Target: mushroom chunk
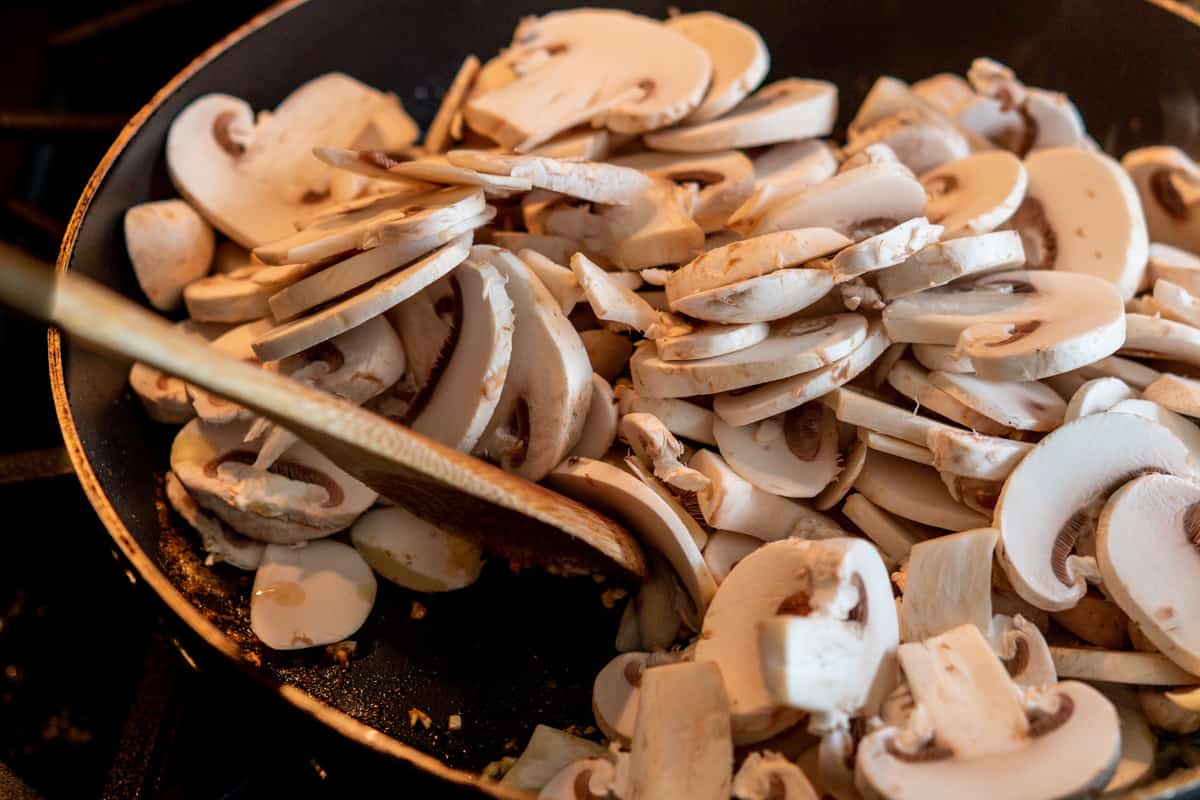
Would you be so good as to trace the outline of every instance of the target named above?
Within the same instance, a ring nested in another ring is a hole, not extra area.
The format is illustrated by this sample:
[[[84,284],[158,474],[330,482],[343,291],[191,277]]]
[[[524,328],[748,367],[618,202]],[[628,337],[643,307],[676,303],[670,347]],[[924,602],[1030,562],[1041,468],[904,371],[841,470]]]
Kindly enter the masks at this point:
[[[709,479],[701,473],[681,463],[679,459],[684,453],[684,448],[659,419],[650,414],[642,413],[631,413],[623,416],[620,423],[620,436],[631,446],[638,457],[651,466],[656,477],[679,491],[688,492],[701,491],[710,485]]]
[[[1079,418],[1044,437],[1010,474],[995,510],[994,523],[1001,531],[999,558],[1017,593],[1030,604],[1051,612],[1073,607],[1086,590],[1085,578],[1095,570],[1090,558],[1073,554],[1080,539],[1091,533],[1097,504],[1132,479],[1149,472],[1190,475],[1191,467],[1186,447],[1165,427],[1131,414],[1104,413]]]
[[[818,794],[801,768],[777,753],[765,751],[751,753],[743,762],[734,778],[732,786],[733,796],[737,800],[818,800]]]
[[[991,582],[993,553],[999,534],[995,528],[982,528],[939,537],[913,545],[908,563],[900,614],[902,641],[922,641],[964,624],[972,624],[990,638],[992,623]]]
[[[592,377],[592,391],[588,410],[580,437],[572,449],[569,455],[595,459],[600,459],[610,450],[617,436],[619,417],[618,405],[612,387],[603,377],[594,373]]]
[[[735,427],[718,418],[714,425],[714,431],[722,456],[736,472],[762,490],[783,497],[815,497],[838,473],[837,422],[831,410],[819,404],[810,403],[757,423]]]
[[[664,24],[695,42],[706,50],[712,63],[712,80],[701,104],[686,117],[688,123],[702,122],[720,117],[735,107],[762,82],[769,68],[769,53],[760,35],[751,27],[735,19],[713,12],[698,12],[669,17]]]
[[[1200,574],[1200,552],[1196,543],[1200,538],[1200,484],[1172,475],[1152,474],[1133,480],[1112,495],[1099,518],[1096,555],[1106,591],[1160,651],[1189,672],[1200,673],[1200,639],[1196,623],[1200,598],[1195,575]]]
[[[504,250],[488,246],[473,247],[470,258],[497,269],[513,302],[515,321],[510,366],[494,413],[474,450],[529,480],[540,480],[563,459],[580,437],[590,403],[592,369],[580,338],[544,286],[521,260]]]
[[[377,584],[369,566],[353,548],[340,542],[325,540],[309,542],[300,548],[276,543],[267,545],[255,576],[250,603],[250,625],[255,635],[269,647],[278,650],[293,650],[341,642],[353,635],[367,619],[375,600]]]
[[[205,514],[172,471],[167,471],[164,480],[165,494],[170,505],[196,531],[207,554],[205,560],[206,566],[222,562],[243,570],[256,570],[261,562],[266,544],[247,538],[229,529],[220,521]]]
[[[942,225],[947,239],[965,235],[979,235],[994,230],[1010,219],[1017,210],[1026,194],[1028,178],[1024,165],[1012,154],[998,150],[977,153],[922,174],[921,182],[931,197],[925,212],[930,221]]]
[[[520,755],[499,783],[514,790],[537,791],[558,783],[557,776],[571,768],[569,787],[564,787],[562,794],[548,796],[570,800],[577,800],[572,791],[577,774],[590,766],[595,768],[598,789],[603,779],[599,772],[611,779],[615,775],[610,754],[598,744],[544,724],[538,724]],[[553,786],[547,791],[555,791]]]
[[[127,251],[139,284],[152,306],[168,312],[179,304],[185,286],[207,274],[212,264],[216,239],[211,226],[185,201],[175,199],[134,205],[124,215],[124,231]]]
[[[877,451],[872,450],[868,454],[862,471],[854,487],[874,503],[900,517],[947,530],[956,531],[987,527],[988,519],[955,501],[933,469]]]
[[[478,579],[483,563],[482,553],[478,543],[419,518],[400,507],[375,508],[358,519],[350,530],[350,542],[376,573],[399,586],[422,592],[440,592],[460,589],[470,585]]]
[[[934,371],[929,374],[930,382],[962,404],[1000,424],[1020,430],[1049,431],[1061,425],[1067,406],[1060,396],[1049,387],[1034,381],[989,381],[970,375]],[[995,433],[978,427],[980,433]]]
[[[1112,354],[1125,342],[1125,318],[1121,297],[1112,285],[1094,276],[1077,273],[1038,270],[1003,272],[976,278],[968,284],[945,287],[897,299],[884,310],[883,321],[889,337],[896,342],[956,345],[958,352],[968,357],[980,377],[992,380],[1032,380],[1062,373]]]
[[[291,545],[348,528],[377,498],[376,494],[305,443],[299,441],[267,471],[253,468],[257,448],[243,442],[248,426],[245,422],[213,425],[194,419],[178,433],[171,448],[171,468],[202,508],[207,509],[239,533],[261,541]]]
[[[1125,382],[1117,378],[1106,377],[1091,380],[1083,384],[1074,394],[1068,404],[1062,421],[1068,422],[1081,417],[1110,410],[1123,401],[1135,399],[1137,395]]]
[[[859,745],[856,758],[856,784],[865,797],[893,799],[927,797],[1049,798],[1083,796],[1097,791],[1107,783],[1121,752],[1117,712],[1105,697],[1084,683],[1064,682],[1045,690],[1029,708],[1023,708],[1003,667],[975,626],[965,625],[925,642],[901,645],[900,660],[921,713],[913,717],[905,728],[885,727],[866,736]]]
[[[637,153],[612,159],[611,163],[624,167],[639,170],[649,176],[687,187],[692,184],[698,188],[692,215],[693,219],[707,234],[723,230],[732,215],[749,197],[754,189],[754,169],[750,160],[739,151],[726,151],[693,155],[652,152]]]
[[[877,284],[881,296],[888,301],[947,284],[963,276],[1018,267],[1024,264],[1024,252],[1019,235],[1012,231],[1000,231],[974,236],[966,236],[932,244],[920,250],[903,262],[879,274]]]
[[[1155,241],[1191,253],[1200,252],[1200,167],[1184,152],[1175,147],[1161,146],[1131,150],[1122,158],[1122,166],[1131,177],[1140,196],[1150,237]]]

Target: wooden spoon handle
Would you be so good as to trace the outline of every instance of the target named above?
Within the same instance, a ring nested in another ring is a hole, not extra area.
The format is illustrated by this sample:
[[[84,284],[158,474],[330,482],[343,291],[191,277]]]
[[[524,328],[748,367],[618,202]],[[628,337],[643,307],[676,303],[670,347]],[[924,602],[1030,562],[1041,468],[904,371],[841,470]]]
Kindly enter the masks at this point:
[[[538,485],[512,475],[333,396],[233,358],[180,331],[159,316],[83,276],[67,272],[55,273],[46,265],[15,249],[0,243],[0,302],[57,326],[93,348],[147,364],[238,403],[296,433],[352,475],[395,502],[442,525],[482,537],[487,545],[522,565],[542,566],[561,572],[611,571],[614,566],[640,577],[645,575],[645,560],[635,540],[619,525],[586,507]]]

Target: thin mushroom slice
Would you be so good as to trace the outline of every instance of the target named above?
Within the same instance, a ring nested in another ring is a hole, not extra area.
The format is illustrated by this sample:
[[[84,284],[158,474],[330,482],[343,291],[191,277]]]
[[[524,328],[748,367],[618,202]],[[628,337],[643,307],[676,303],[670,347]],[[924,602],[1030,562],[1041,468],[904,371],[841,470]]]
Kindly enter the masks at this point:
[[[891,567],[901,564],[908,559],[913,547],[924,539],[914,530],[918,528],[932,533],[932,529],[909,524],[874,504],[860,493],[854,493],[847,498],[841,509],[845,515],[878,549],[886,564]]]
[[[701,103],[712,73],[711,61],[703,48],[655,20],[618,10],[574,9],[528,18],[520,22],[505,58],[517,76],[513,82],[471,98],[464,108],[465,121],[475,130],[509,148],[524,152],[585,121],[615,132],[636,133],[657,129],[681,120]]]
[[[461,114],[461,110],[481,71],[480,61],[475,55],[471,54],[465,58],[448,87],[426,133],[423,145],[426,152],[433,154],[441,153],[448,149],[452,139],[460,138],[452,135],[453,124],[455,117]]]
[[[1087,558],[1073,554],[1079,539],[1091,529],[1091,508],[1131,479],[1151,471],[1189,476],[1191,469],[1187,448],[1165,427],[1134,415],[1108,413],[1082,417],[1049,434],[1021,460],[1007,480],[993,517],[1001,532],[1000,561],[1019,596],[1035,606],[1051,612],[1071,608],[1086,591]]]
[[[352,547],[337,541],[314,541],[300,547],[271,544],[266,547],[254,580],[250,606],[250,626],[257,637],[271,649],[292,650],[331,644],[348,639],[363,625],[373,607],[377,586],[370,567]]]
[[[818,800],[817,791],[802,769],[783,756],[769,751],[751,753],[743,762],[734,778],[732,786],[733,797],[737,800]]]
[[[618,407],[612,386],[600,375],[593,373],[591,399],[580,437],[570,452],[571,456],[598,459],[602,458],[612,446],[616,439],[619,421]]]
[[[1010,223],[1023,237],[1029,267],[1092,274],[1112,283],[1126,300],[1134,295],[1142,281],[1148,253],[1147,230],[1137,192],[1133,183],[1117,162],[1105,155],[1069,147],[1039,150],[1024,161],[1029,181],[1027,197]]]
[[[655,477],[649,464],[643,456],[635,454],[624,457],[623,467],[657,494],[672,509],[688,531],[697,547],[703,550],[708,541],[709,533],[695,499],[695,492],[682,490],[669,486]],[[693,609],[688,608],[679,610],[686,617],[683,621],[690,631],[699,631],[699,618],[691,613]],[[622,466],[614,460],[610,457],[610,463]]]
[[[582,253],[577,253],[571,257],[571,271],[578,285],[583,292],[597,319],[618,324],[645,334],[650,338],[657,339],[665,331],[685,333],[691,329],[688,324],[657,311],[640,295],[619,280],[620,273],[607,273]]]
[[[822,402],[832,408],[839,421],[897,438],[924,447],[931,431],[959,431],[958,428],[927,418],[849,387],[843,387],[834,390],[823,396]]]
[[[911,345],[911,351],[916,361],[931,371],[949,372],[959,374],[974,374],[974,368],[969,358],[956,353],[953,346],[920,343]]]
[[[1078,375],[1086,380],[1101,377],[1115,377],[1121,379],[1135,389],[1143,391],[1152,383],[1162,376],[1162,373],[1136,361],[1118,356],[1111,356],[1081,367],[1077,371]]]
[[[1127,355],[1173,360],[1200,367],[1200,330],[1190,325],[1143,314],[1126,314],[1126,338],[1120,352]]]
[[[622,752],[602,752],[596,755],[565,764],[558,773],[553,773],[542,787],[531,787],[512,784],[517,788],[541,788],[537,795],[538,800],[575,800],[580,797],[627,797],[633,791],[629,771],[629,754]],[[579,740],[588,744],[595,744],[586,740]]]
[[[598,673],[593,683],[592,700],[592,711],[597,724],[603,734],[611,740],[626,745],[632,740],[635,728],[641,682],[644,672],[654,665],[655,654],[643,652],[628,652],[616,656]]]
[[[734,427],[718,418],[713,426],[722,456],[736,472],[762,490],[783,497],[812,498],[825,488],[838,472],[837,425],[833,412],[818,404],[810,403],[748,426]]]
[[[170,505],[196,531],[207,554],[205,560],[206,566],[218,563],[227,563],[239,569],[251,571],[256,570],[261,562],[266,544],[243,536],[230,529],[219,520],[206,514],[189,494],[174,472],[168,471],[164,479],[165,494]]]
[[[1061,397],[1049,387],[1035,381],[990,381],[971,375],[935,371],[929,374],[930,382],[964,405],[1002,425],[1020,430],[1050,431],[1062,424],[1067,408]],[[976,427],[979,433],[997,433]]]
[[[852,126],[848,133],[848,142],[844,152],[851,157],[862,153],[866,148],[877,145],[885,145],[899,162],[918,174],[932,170],[950,162],[960,161],[970,154],[971,148],[968,137],[942,115],[921,109],[906,109],[863,126]]]
[[[515,253],[527,250],[536,252],[557,265],[569,264],[571,256],[582,249],[580,243],[567,237],[511,231],[497,231],[491,231],[491,243]]]
[[[1017,210],[1025,196],[1028,184],[1026,169],[1019,159],[1008,152],[998,150],[977,153],[921,174],[921,182],[931,197],[925,213],[931,221],[944,226],[947,238],[988,233],[1009,220]]]
[[[836,283],[841,283],[864,274],[894,267],[912,258],[920,251],[937,242],[943,231],[942,226],[930,223],[924,216],[914,218],[843,249],[824,262],[832,272]]]
[[[761,342],[769,335],[770,326],[764,322],[735,324],[702,323],[687,333],[657,338],[656,343],[659,357],[668,361],[685,361],[722,356],[745,349]]]
[[[1106,650],[1095,648],[1078,648],[1051,646],[1050,651],[1057,671],[1060,677],[1119,684],[1131,684],[1145,686],[1189,686],[1200,683],[1200,677],[1186,671],[1162,654]]]
[[[1184,152],[1174,147],[1160,146],[1136,149],[1126,153],[1121,162],[1123,168],[1132,178],[1140,198],[1150,236],[1155,241],[1191,253],[1200,252],[1200,167]],[[1176,261],[1180,261],[1176,253],[1168,253]]]
[[[946,530],[955,531],[986,527],[989,522],[986,518],[954,500],[934,470],[878,451],[870,451],[854,488],[874,503],[899,517]]]
[[[729,220],[728,224],[735,226],[742,220],[754,216],[775,198],[820,183],[837,173],[839,166],[835,149],[823,140],[808,139],[800,141],[783,143],[772,146],[754,159],[754,173],[757,181],[755,191]]]
[[[325,147],[318,147],[313,149],[314,157],[333,167],[380,182],[395,184],[410,190],[428,189],[435,185],[477,187],[483,190],[486,196],[494,198],[506,198],[532,189],[532,183],[523,177],[491,174],[486,170],[478,170],[469,166],[450,163],[442,156],[411,159],[394,158],[386,152],[375,150],[360,150]]]
[[[642,137],[647,146],[657,150],[698,153],[737,148],[747,148],[827,135],[832,129],[836,116],[838,91],[834,85],[823,81],[789,78],[766,85],[719,118],[650,133]]]
[[[975,98],[975,92],[964,78],[955,73],[939,73],[915,82],[910,87],[912,92],[948,115],[961,105]]]
[[[717,530],[710,535],[703,551],[705,561],[719,586],[739,562],[764,544],[763,540],[756,537],[730,531]]]
[[[687,123],[698,123],[718,118],[741,103],[766,77],[770,61],[766,45],[756,30],[738,20],[713,12],[698,12],[669,17],[664,24],[669,28],[682,34],[705,49],[712,64],[712,79],[701,104],[691,111],[686,118]]]
[[[793,193],[781,195],[753,217],[746,218],[734,227],[741,232],[755,236],[782,230],[812,227],[832,228],[856,241],[864,239],[900,222],[925,215],[926,191],[908,169],[898,164],[871,164],[835,176],[823,182]]]
[[[1200,327],[1200,299],[1185,289],[1175,284],[1165,280],[1160,279],[1155,282],[1152,297],[1157,310],[1170,319],[1196,327]]]
[[[998,614],[992,618],[990,630],[990,641],[993,649],[1018,687],[1046,688],[1058,682],[1058,677],[1050,650],[1040,630],[1031,622],[1018,614],[1012,617]],[[999,597],[993,593],[993,602]]]
[[[468,233],[453,240],[446,245],[403,269],[307,317],[302,317],[275,327],[254,341],[254,351],[262,360],[277,360],[297,353],[328,340],[382,314],[412,296],[451,271],[465,260],[470,252],[472,236]]]
[[[399,507],[376,508],[358,519],[350,529],[350,541],[369,566],[382,577],[402,587],[421,592],[443,592],[464,588],[477,581],[483,566],[482,550],[477,542],[441,528]]]
[[[188,384],[187,389],[197,416],[205,422],[217,424],[249,420],[253,415],[247,409],[198,387]],[[251,363],[260,363],[252,348],[253,341],[271,328],[270,320],[263,319],[243,324],[233,328],[211,340],[211,345],[218,350],[229,355]]]
[[[1141,399],[1127,399],[1114,404],[1109,410],[1114,413],[1128,413],[1143,417],[1159,424],[1171,431],[1188,449],[1194,465],[1200,465],[1200,429],[1195,422],[1153,401]]]
[[[1194,575],[1200,570],[1200,554],[1195,541],[1200,538],[1200,486],[1190,480],[1170,475],[1146,475],[1125,485],[1110,498],[1098,520],[1097,559],[1107,592],[1163,654],[1189,672],[1200,673],[1200,646],[1193,605],[1200,597]]]
[[[665,398],[654,398],[642,396],[629,382],[617,384],[614,390],[614,396],[618,403],[618,410],[621,415],[637,412],[652,414],[660,420],[672,434],[688,439],[699,444],[716,445],[716,440],[713,432],[714,414],[708,409],[683,399]]]
[[[602,792],[601,783],[615,780],[615,764],[610,753],[599,744],[543,724],[537,724],[521,753],[500,781],[500,785],[519,791],[535,791],[554,792],[562,777],[570,777],[560,795],[549,795],[567,800],[574,800],[573,793],[574,784],[580,772],[591,770],[590,779],[595,780],[595,788]]]
[[[989,435],[1006,434],[1010,428],[988,416],[980,413],[931,381],[930,375],[913,362],[902,360],[896,364],[888,374],[887,381],[897,391],[917,404],[975,431]]]
[[[1200,381],[1173,374],[1164,374],[1144,389],[1143,394],[1144,399],[1154,402],[1174,412],[1191,417],[1200,417]]]
[[[866,144],[860,148],[854,148],[854,153],[845,158],[838,166],[838,173],[846,172],[869,164],[900,163],[900,159],[896,156],[896,152],[886,143],[880,141]],[[844,157],[851,148],[847,147],[842,153]]]
[[[1084,416],[1107,411],[1127,400],[1137,399],[1137,393],[1121,380],[1116,378],[1107,377],[1090,380],[1077,390],[1068,403],[1062,421],[1069,422]]]
[[[933,467],[941,472],[947,472],[963,477],[992,481],[1004,481],[1033,448],[1032,443],[975,433],[945,426],[927,431],[926,444],[933,457]]]
[[[184,303],[190,317],[199,322],[237,323],[255,320],[270,315],[269,300],[273,295],[325,266],[326,262],[270,267],[264,267],[259,264],[249,264],[226,273],[209,275],[192,282],[182,290]]]
[[[1200,295],[1200,257],[1184,250],[1164,244],[1152,242],[1148,248],[1147,277],[1148,282],[1168,281],[1194,295]]]
[[[503,175],[527,181],[537,188],[592,202],[608,204],[625,205],[650,188],[651,181],[636,169],[611,163],[569,160],[530,155],[494,153],[485,151],[457,150],[446,154],[451,164],[489,174]]]
[[[510,367],[494,413],[474,450],[501,464],[506,469],[531,480],[540,480],[566,456],[581,434],[590,401],[592,369],[582,342],[548,291],[523,262],[509,252],[488,246],[477,246],[471,250],[471,258],[498,270],[513,304],[515,319]]]
[[[722,230],[732,215],[750,196],[754,189],[755,172],[751,160],[736,150],[720,152],[697,154],[679,154],[652,152],[639,153],[611,159],[610,164],[638,170],[652,177],[670,181],[681,186],[695,185],[698,189],[691,216],[707,234]]]
[[[215,239],[212,228],[186,201],[174,199],[135,205],[126,211],[123,222],[126,247],[138,283],[152,306],[168,312],[179,304],[184,287],[208,273],[213,261]]]
[[[933,466],[933,453],[927,448],[901,439],[864,428],[858,428],[857,436],[870,450],[874,450],[927,466]]]
[[[1000,533],[994,528],[983,528],[942,536],[913,545],[908,563],[900,612],[901,638],[906,642],[921,641],[941,634],[963,624],[973,625],[986,636],[990,636],[993,622],[991,591],[993,552]]]
[[[986,97],[999,101],[1002,107],[1016,108],[1024,123],[1021,139],[1016,145],[1017,154],[1023,156],[1030,152],[1051,148],[1091,150],[1097,149],[1087,136],[1080,113],[1065,94],[1024,86],[1009,68],[991,59],[978,57],[972,63],[967,75],[969,81],[978,93]]]
[[[605,161],[610,154],[633,138],[627,134],[613,134],[605,129],[593,129],[584,125],[563,134],[530,151],[531,155],[560,159],[571,159],[589,161]]]
[[[631,446],[638,458],[652,467],[654,476],[680,492],[697,492],[705,489],[711,484],[707,476],[681,463],[679,459],[684,455],[684,448],[656,416],[636,412],[622,416],[619,430],[621,438]]]
[[[814,498],[813,503],[814,508],[820,511],[826,511],[832,508],[842,501],[850,492],[854,483],[857,479],[865,462],[867,451],[867,444],[862,441],[855,441],[840,459],[838,472],[834,480]]]
[[[770,273],[681,297],[671,303],[672,309],[697,319],[722,324],[744,324],[773,321],[804,311],[827,295],[834,284],[833,275],[826,269],[782,269]]]
[[[1114,704],[1118,713],[1121,738],[1121,756],[1112,777],[1103,789],[1104,793],[1118,792],[1136,787],[1153,779],[1158,749],[1158,740],[1148,724],[1149,714],[1145,713],[1135,697],[1126,696],[1122,697],[1110,690],[1105,694]],[[1144,697],[1151,693],[1143,692],[1139,696]]]
[[[948,284],[964,276],[1019,267],[1023,265],[1025,260],[1023,247],[1019,235],[1012,231],[999,231],[975,236],[966,236],[928,245],[901,263],[880,273],[877,278],[877,286],[884,300],[889,301]]]
[[[1065,372],[1097,360],[1116,351],[1125,341],[1125,315],[1120,295],[1112,285],[1091,275],[1040,270],[1003,272],[976,278],[965,285],[949,286],[894,300],[883,312],[883,321],[890,339],[900,342],[956,345],[958,351],[968,356],[980,377],[992,380],[1033,380]]]

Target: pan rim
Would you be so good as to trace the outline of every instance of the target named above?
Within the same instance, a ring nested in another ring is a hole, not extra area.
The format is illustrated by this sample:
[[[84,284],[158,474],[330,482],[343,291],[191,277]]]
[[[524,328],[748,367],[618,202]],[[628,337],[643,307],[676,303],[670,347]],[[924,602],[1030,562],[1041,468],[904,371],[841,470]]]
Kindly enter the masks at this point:
[[[62,359],[62,336],[56,328],[50,327],[47,336],[48,363],[52,396],[66,450],[85,494],[107,532],[140,577],[178,618],[251,680],[277,693],[284,702],[316,719],[346,739],[383,755],[396,758],[434,777],[506,800],[522,800],[530,795],[482,779],[477,773],[451,768],[438,759],[379,731],[292,685],[274,680],[245,660],[234,641],[205,617],[173,584],[128,531],[91,466],[77,430],[67,395]],[[71,216],[57,258],[56,271],[65,272],[69,268],[77,235],[90,204],[113,164],[152,113],[186,81],[227,49],[310,0],[280,0],[205,50],[162,87],[125,125],[90,177]],[[1200,786],[1200,766],[1176,771],[1146,785],[1111,796],[1128,800],[1145,800],[1176,795]],[[1199,28],[1200,11],[1178,0],[1143,0]]]

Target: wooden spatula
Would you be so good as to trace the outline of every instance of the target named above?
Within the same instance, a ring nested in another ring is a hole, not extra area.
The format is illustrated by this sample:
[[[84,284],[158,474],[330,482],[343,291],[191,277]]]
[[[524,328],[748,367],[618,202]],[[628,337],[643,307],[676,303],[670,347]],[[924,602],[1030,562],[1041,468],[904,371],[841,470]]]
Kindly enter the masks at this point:
[[[158,316],[81,275],[57,272],[15,249],[0,244],[0,302],[55,325],[96,350],[144,363],[236,402],[296,433],[348,472],[390,500],[441,525],[482,537],[485,546],[521,566],[535,566],[562,573],[601,571],[645,576],[645,559],[635,539],[617,523],[572,500],[443,445],[380,416],[289,379],[232,358],[180,332]]]

